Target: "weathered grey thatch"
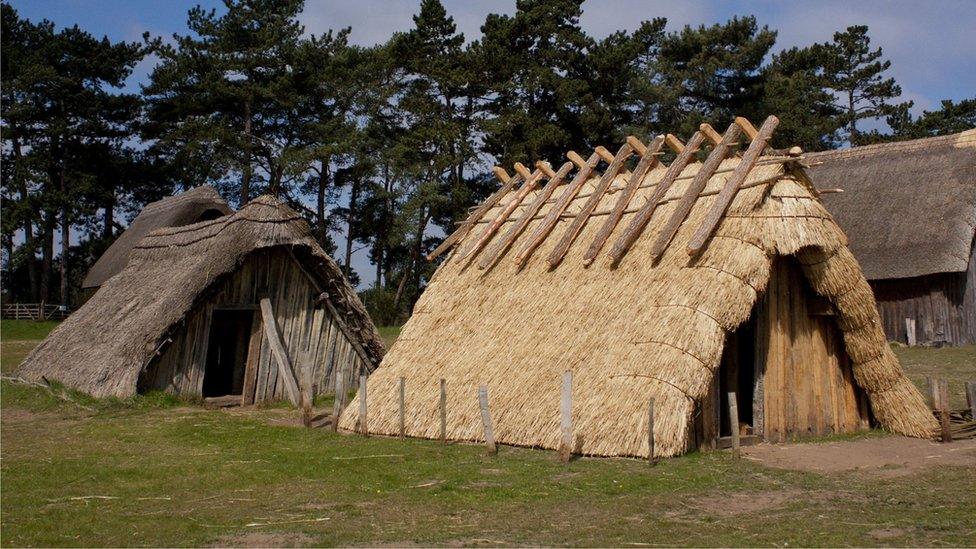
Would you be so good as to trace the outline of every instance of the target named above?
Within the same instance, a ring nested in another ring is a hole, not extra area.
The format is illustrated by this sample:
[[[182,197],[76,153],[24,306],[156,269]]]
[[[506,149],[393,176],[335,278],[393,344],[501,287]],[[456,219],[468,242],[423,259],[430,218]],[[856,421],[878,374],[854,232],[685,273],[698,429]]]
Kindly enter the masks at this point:
[[[823,202],[849,238],[849,247],[859,261],[868,280],[878,280],[917,277],[937,273],[963,272],[967,269],[976,231],[976,128],[959,134],[908,141],[873,145],[806,155],[813,165],[807,172],[818,188],[841,188],[844,192],[824,195]]]
[[[288,249],[328,295],[328,299],[370,359],[372,369],[384,354],[383,344],[356,293],[345,280],[339,268],[312,238],[307,224],[297,213],[268,195],[254,200],[232,215],[181,227],[160,229],[144,237],[133,250],[130,261],[122,272],[108,280],[91,299],[50,334],[25,360],[18,371],[21,376],[36,380],[45,377],[97,396],[128,396],[136,393],[139,377],[164,343],[169,332],[224,279],[228,277],[253,253],[271,249]]]
[[[229,214],[233,211],[212,186],[199,186],[175,196],[165,198],[147,205],[132,222],[129,226],[101,256],[89,270],[82,284],[82,289],[95,289],[124,268],[134,247],[145,236],[154,230],[166,227],[178,227]]]
[[[478,385],[488,385],[495,439],[502,443],[555,449],[560,443],[560,379],[565,369],[573,372],[575,452],[604,456],[648,456],[647,401],[655,398],[655,455],[667,456],[684,453],[692,442],[694,419],[719,368],[727,335],[746,321],[769,281],[771,265],[781,255],[798,261],[811,288],[832,302],[857,385],[866,392],[878,423],[894,432],[930,437],[937,425],[918,391],[906,377],[884,337],[870,289],[840,230],[820,201],[795,158],[764,157],[749,173],[704,251],[691,257],[685,249],[740,160],[726,159],[700,192],[690,195],[692,208],[657,264],[650,259],[651,251],[703,164],[692,161],[660,199],[649,224],[615,268],[605,256],[587,267],[583,256],[626,187],[630,174],[617,175],[603,197],[596,190],[600,179],[595,173],[557,218],[557,224],[520,269],[512,260],[572,185],[563,185],[536,210],[535,201],[546,190],[534,189],[512,210],[509,206],[520,197],[519,189],[509,187],[467,234],[457,238],[453,250],[434,275],[393,347],[368,381],[368,432],[393,435],[399,433],[398,382],[405,377],[407,436],[437,438],[440,434],[439,379],[447,380],[447,438],[458,440],[484,440],[477,395]],[[603,251],[609,250],[661,182],[666,168],[658,165],[643,177]],[[599,202],[561,263],[554,267],[547,257],[569,232],[582,207],[596,195]],[[340,429],[357,429],[359,397],[342,412]],[[507,244],[495,247],[526,214],[532,221]],[[501,256],[480,270],[478,250],[500,250]],[[489,228],[498,222],[502,227],[491,236]]]

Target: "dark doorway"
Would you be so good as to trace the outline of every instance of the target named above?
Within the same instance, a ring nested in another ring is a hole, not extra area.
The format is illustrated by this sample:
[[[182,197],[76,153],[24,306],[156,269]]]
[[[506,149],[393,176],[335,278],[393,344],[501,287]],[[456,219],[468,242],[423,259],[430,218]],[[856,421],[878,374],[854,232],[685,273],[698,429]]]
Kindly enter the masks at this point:
[[[730,419],[728,400],[728,392],[735,392],[738,416],[738,425],[745,427],[750,435],[753,425],[753,399],[756,374],[756,310],[754,309],[751,317],[727,337],[719,372],[719,390],[720,436],[730,436],[733,423]]]
[[[203,383],[203,397],[211,397],[242,394],[243,390],[245,369],[254,310],[214,310],[212,314],[205,372]]]

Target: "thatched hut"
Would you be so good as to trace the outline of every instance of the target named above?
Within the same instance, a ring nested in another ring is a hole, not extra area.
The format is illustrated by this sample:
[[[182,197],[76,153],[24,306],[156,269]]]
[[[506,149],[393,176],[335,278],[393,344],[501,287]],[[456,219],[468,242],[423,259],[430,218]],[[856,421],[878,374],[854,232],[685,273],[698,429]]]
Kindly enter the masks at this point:
[[[848,236],[850,249],[858,260],[874,292],[887,339],[904,343],[965,345],[976,344],[976,175],[976,129],[957,134],[902,142],[872,145],[808,155],[812,166],[808,172],[819,188],[840,188],[842,193],[824,195],[823,202]]]
[[[404,378],[404,431],[407,436],[437,438],[441,430],[440,379],[446,388],[446,437],[453,440],[484,441],[477,388],[487,386],[495,439],[501,443],[557,449],[560,441],[561,379],[565,370],[572,371],[572,452],[600,456],[648,456],[648,401],[654,398],[654,455],[667,456],[718,443],[733,430],[767,440],[859,430],[874,422],[894,432],[929,438],[937,428],[933,415],[887,345],[870,290],[840,231],[805,175],[802,156],[771,153],[764,147],[778,120],[771,116],[759,131],[741,118],[721,137],[706,125],[684,145],[672,135],[657,137],[649,147],[632,138],[614,156],[601,149],[585,160],[575,155],[555,173],[543,162],[531,173],[523,167],[464,222],[436,253],[450,249],[395,343],[369,380],[366,428],[371,433],[398,435],[400,377]],[[340,416],[340,429],[360,429],[359,396]],[[731,418],[723,395],[735,391],[739,417]],[[677,156],[668,167],[660,161],[662,146],[671,146]],[[752,142],[740,157],[732,154],[744,131]],[[707,142],[712,149],[702,163],[695,152]],[[610,163],[601,176],[594,170],[601,160]]]
[[[133,249],[142,238],[154,230],[167,227],[177,227],[217,218],[232,213],[232,209],[219,195],[212,186],[199,186],[183,193],[148,204],[130,224],[127,228],[98,259],[89,270],[82,283],[82,292],[87,300],[104,282],[122,270],[125,266]]]
[[[385,348],[359,299],[333,260],[315,242],[306,223],[291,209],[266,195],[253,201],[234,214],[181,227],[161,229],[146,235],[134,248],[126,268],[106,282],[90,300],[49,335],[21,364],[19,374],[29,379],[51,379],[96,396],[126,396],[156,388],[187,396],[240,395],[243,403],[290,398],[293,380],[304,397],[333,389],[337,383],[346,388],[357,386],[359,375],[375,369]],[[288,360],[279,360],[281,350]]]

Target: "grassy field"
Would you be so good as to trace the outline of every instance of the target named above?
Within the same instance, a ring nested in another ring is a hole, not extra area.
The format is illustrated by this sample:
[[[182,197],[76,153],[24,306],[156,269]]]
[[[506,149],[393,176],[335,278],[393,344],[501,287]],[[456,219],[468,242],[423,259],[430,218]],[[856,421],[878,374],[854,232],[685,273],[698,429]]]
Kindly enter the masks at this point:
[[[774,469],[749,459],[734,460],[725,452],[695,453],[649,466],[644,461],[617,459],[580,459],[562,465],[552,452],[503,447],[497,457],[486,457],[481,446],[341,435],[295,427],[295,411],[283,408],[207,411],[158,393],[126,400],[98,400],[60,389],[52,391],[2,381],[2,435],[0,541],[3,546],[162,545],[603,545],[626,546],[680,545],[737,546],[760,545],[976,545],[976,470],[970,467],[929,468],[914,473],[854,471],[826,474]],[[950,367],[960,379],[976,375],[976,348],[948,353],[912,350],[914,363],[904,359],[913,377]],[[2,344],[4,372],[23,352],[6,339]]]

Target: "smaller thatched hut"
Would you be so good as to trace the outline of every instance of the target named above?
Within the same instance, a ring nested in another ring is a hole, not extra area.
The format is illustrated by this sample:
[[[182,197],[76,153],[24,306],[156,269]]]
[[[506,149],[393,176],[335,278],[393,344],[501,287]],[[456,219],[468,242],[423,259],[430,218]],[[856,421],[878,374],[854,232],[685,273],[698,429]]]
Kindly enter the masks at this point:
[[[900,434],[929,437],[937,430],[937,422],[886,342],[870,290],[846,242],[805,173],[802,156],[767,150],[766,145],[778,121],[772,116],[757,130],[740,118],[721,137],[707,124],[684,145],[672,135],[658,137],[647,146],[632,138],[613,155],[601,147],[586,160],[574,153],[558,171],[541,162],[533,173],[519,164],[510,180],[499,168],[503,187],[484,202],[435,253],[449,250],[389,353],[369,379],[364,426],[369,432],[430,438],[444,437],[457,440],[485,440],[479,387],[486,386],[495,439],[500,443],[551,448],[598,456],[649,456],[652,437],[654,456],[672,456],[697,447],[714,447],[735,432],[770,441],[864,429],[871,421]],[[339,429],[361,429],[360,396],[340,416]],[[662,146],[673,148],[676,158],[667,166],[661,161]],[[564,398],[561,379],[571,371],[571,391]],[[725,397],[734,392],[736,417]],[[696,152],[711,146],[702,162]],[[653,426],[647,410],[654,399]],[[601,175],[595,170],[602,161],[608,164]],[[739,156],[736,144],[750,142]]]
[[[98,259],[89,270],[82,283],[82,289],[85,299],[89,298],[104,282],[122,270],[127,263],[132,250],[141,239],[152,231],[167,227],[177,227],[217,218],[234,212],[212,186],[200,186],[171,197],[165,198],[147,205],[143,209],[127,228]]]
[[[961,345],[976,344],[976,128],[958,134],[810,154],[810,177],[819,188],[839,188],[844,192],[824,195],[823,202],[850,239],[850,246],[874,292],[887,339],[904,343]]]
[[[128,265],[117,275],[109,279],[89,301],[49,335],[21,364],[19,374],[31,380],[45,378],[97,396],[126,396],[156,388],[187,396],[241,395],[242,403],[288,398],[294,400],[294,388],[307,397],[336,387],[356,387],[359,375],[374,370],[384,353],[383,345],[360,300],[332,259],[313,240],[306,222],[291,209],[266,195],[253,201],[234,214],[186,226],[156,230],[143,238],[133,249]]]

